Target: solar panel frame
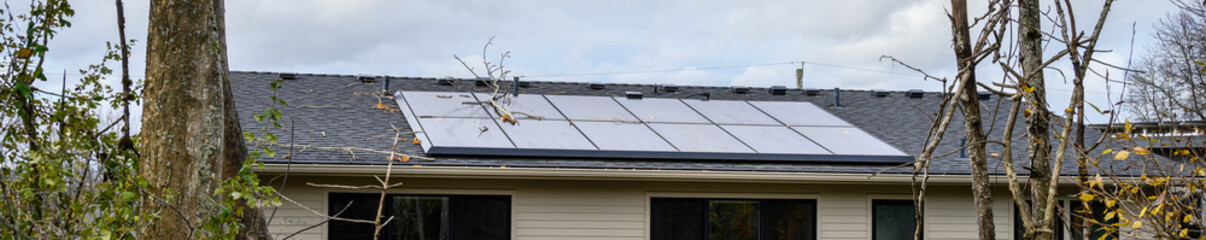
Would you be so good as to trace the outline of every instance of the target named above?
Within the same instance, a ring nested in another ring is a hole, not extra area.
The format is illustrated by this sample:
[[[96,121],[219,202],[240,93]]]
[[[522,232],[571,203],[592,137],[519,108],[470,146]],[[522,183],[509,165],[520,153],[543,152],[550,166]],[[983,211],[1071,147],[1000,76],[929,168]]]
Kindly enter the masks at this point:
[[[553,99],[588,99],[589,101],[567,101],[566,106],[596,111],[600,106],[581,103],[598,103],[612,109],[613,119],[597,117],[574,121],[524,119],[515,127],[501,123],[480,105],[462,104],[466,99],[436,97],[463,94],[469,93],[435,92],[397,92],[395,96],[404,116],[420,140],[425,153],[435,155],[478,155],[503,156],[668,159],[730,160],[863,163],[900,163],[912,161],[912,157],[853,126],[843,128],[866,136],[850,146],[880,145],[872,152],[844,150],[819,154],[779,151],[758,151],[760,141],[774,139],[750,139],[741,129],[752,127],[757,128],[789,127],[781,124],[740,124],[690,123],[638,123],[636,117],[614,98],[601,97],[545,95],[529,103],[540,105],[541,98],[563,117],[568,116]],[[570,147],[537,148],[539,144],[516,143],[516,139],[528,139],[530,134],[558,127],[557,134],[572,136],[578,134],[593,147],[587,147],[579,140]],[[415,107],[432,107],[426,101],[436,101],[442,99],[454,99],[443,101],[442,106],[463,107],[459,105],[476,106],[487,117],[479,117],[478,112],[469,106],[446,117],[417,115]],[[591,137],[593,131],[617,133],[619,137],[610,137],[609,142],[618,139],[631,145],[623,147],[604,147],[595,142],[608,137]],[[624,127],[643,137],[629,136],[614,129],[592,130],[607,124]],[[791,132],[803,135],[812,128],[835,127],[823,126],[791,125]],[[678,101],[704,117],[705,113],[696,109],[693,100],[666,99],[657,101]],[[746,104],[757,111],[767,118],[775,119],[754,105],[757,101],[732,101]],[[692,142],[699,139],[721,140],[705,143]],[[825,146],[824,141],[848,141],[850,140],[818,140],[819,146]],[[631,147],[636,146],[655,145],[660,142],[660,147]],[[538,110],[552,116],[549,109]],[[480,131],[480,126],[486,126],[487,131]],[[482,94],[474,99],[485,99]]]
[[[647,125],[674,146],[682,152],[713,152],[736,153],[757,153],[754,150],[716,125],[710,124],[690,124],[668,123],[648,123]]]
[[[410,104],[409,106],[413,114],[419,118],[436,117],[456,117],[479,118],[491,118],[491,115],[479,104],[466,104],[466,102],[478,102],[478,99],[469,93],[433,92],[404,91],[400,93],[401,97],[410,102],[423,103],[421,104]]]
[[[691,99],[684,99],[682,101],[711,121],[717,124],[726,125],[734,125],[738,124],[749,125],[783,125],[783,124],[745,101],[719,100],[710,100],[706,101]]]
[[[558,95],[545,95],[549,102],[561,112],[567,119],[575,121],[623,121],[636,122],[640,121],[626,109],[611,97],[597,96],[580,96]]]
[[[810,102],[760,101],[749,101],[750,104],[782,123],[791,126],[853,126],[852,124],[821,108]]]
[[[709,120],[689,106],[678,99],[656,98],[646,98],[638,100],[628,99],[614,99],[628,110],[631,114],[636,116],[641,121],[646,122],[669,123],[712,123]]]
[[[518,118],[540,117],[544,120],[562,120],[566,119],[559,110],[552,105],[542,94],[518,94],[517,96],[513,95],[507,95],[497,102]],[[475,93],[475,97],[487,101],[490,97],[490,93]],[[493,117],[502,117],[493,111],[486,110]],[[527,116],[522,115],[527,114]]]
[[[884,142],[877,137],[855,127],[822,127],[800,126],[792,126],[791,129],[814,140],[818,144],[838,155],[867,155],[890,156],[910,156],[891,145]]]
[[[446,148],[450,147],[455,148],[498,148],[515,149],[516,147],[507,135],[497,124],[492,118],[419,118],[418,121],[423,127],[424,131],[432,145],[428,151],[438,151],[437,148]]]
[[[515,124],[501,123],[501,129],[511,140],[514,144],[516,148],[525,149],[551,149],[574,150],[599,150],[581,131],[567,121],[549,120],[527,120],[525,121],[520,121]]]
[[[834,153],[814,142],[810,139],[784,126],[733,125],[720,125],[723,129],[759,153],[802,154],[832,154]]]
[[[646,151],[669,152],[679,152],[676,148],[644,124],[638,123],[608,122],[599,122],[580,121],[573,123],[577,128],[601,150],[610,151]]]

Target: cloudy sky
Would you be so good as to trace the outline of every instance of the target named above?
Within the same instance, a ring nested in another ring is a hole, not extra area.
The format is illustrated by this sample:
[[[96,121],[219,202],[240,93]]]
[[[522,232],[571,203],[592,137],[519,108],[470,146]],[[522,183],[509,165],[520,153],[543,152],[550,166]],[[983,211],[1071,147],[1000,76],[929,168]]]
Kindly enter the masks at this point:
[[[505,66],[515,74],[533,80],[643,83],[667,83],[697,85],[794,86],[795,70],[803,61],[805,87],[903,90],[919,88],[937,91],[941,85],[907,69],[879,59],[884,55],[893,56],[938,76],[952,76],[954,69],[948,22],[944,13],[950,2],[942,0],[767,1],[710,1],[688,0],[644,1],[559,1],[537,0],[499,1],[399,1],[269,0],[227,2],[227,37],[231,70],[441,77],[471,77],[452,55],[481,60],[483,46],[492,36],[496,38],[486,57],[495,60],[504,50],[512,53]],[[111,1],[77,1],[73,28],[63,31],[52,43],[47,69],[68,69],[69,74],[99,61],[105,52],[105,40],[116,41],[115,7]],[[1110,14],[1099,48],[1114,51],[1096,55],[1100,60],[1125,66],[1131,49],[1132,23],[1135,27],[1135,56],[1142,56],[1153,24],[1175,8],[1163,0],[1118,0]],[[132,56],[132,76],[143,77],[148,2],[130,1],[126,3],[127,32],[130,37],[139,40]],[[1088,98],[1099,105],[1107,102],[1107,90],[1116,102],[1121,86],[1114,83],[1109,90],[1100,79],[1089,82]],[[1087,30],[1100,11],[1101,0],[1075,1],[1078,20]],[[1055,72],[1051,71],[1052,106],[1057,109],[1065,107],[1071,87]],[[982,68],[982,80],[999,80],[999,67]],[[1121,79],[1121,71],[1110,70],[1111,77]]]

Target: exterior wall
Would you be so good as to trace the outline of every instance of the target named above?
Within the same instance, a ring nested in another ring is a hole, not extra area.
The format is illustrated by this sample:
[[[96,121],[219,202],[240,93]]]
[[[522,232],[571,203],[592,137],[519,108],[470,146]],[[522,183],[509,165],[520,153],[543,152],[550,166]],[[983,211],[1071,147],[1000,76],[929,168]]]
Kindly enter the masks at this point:
[[[911,193],[909,185],[797,184],[763,183],[618,181],[534,180],[498,180],[434,179],[400,178],[405,184],[394,193],[455,194],[495,194],[512,196],[513,239],[589,239],[630,240],[645,239],[648,234],[648,201],[652,197],[791,198],[816,199],[818,212],[818,239],[869,239],[871,235],[871,199],[908,199]],[[925,233],[926,239],[976,239],[976,215],[968,186],[932,186],[926,210],[927,215]],[[373,192],[309,187],[305,183],[345,184],[354,185],[376,184],[376,180],[370,177],[310,177],[292,176],[283,193],[292,199],[317,212],[326,213],[328,192]],[[279,207],[269,229],[275,234],[288,234],[319,223],[324,219],[309,211],[286,201],[284,206]],[[998,239],[1012,239],[1012,207],[1006,189],[998,189],[994,208]],[[327,239],[325,224],[297,235],[295,239]],[[273,176],[265,176],[265,182]]]

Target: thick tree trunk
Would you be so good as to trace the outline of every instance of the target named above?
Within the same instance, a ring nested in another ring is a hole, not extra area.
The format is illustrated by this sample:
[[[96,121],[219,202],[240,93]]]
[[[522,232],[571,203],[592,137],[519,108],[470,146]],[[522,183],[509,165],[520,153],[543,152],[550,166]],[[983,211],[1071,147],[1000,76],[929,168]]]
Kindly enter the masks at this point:
[[[144,213],[157,212],[163,218],[153,222],[141,236],[147,239],[188,239],[202,236],[192,236],[206,217],[216,213],[219,201],[212,195],[223,179],[237,174],[247,156],[231,92],[225,45],[223,0],[201,0],[197,1],[151,1],[148,35],[146,78],[140,165],[142,175],[150,182],[149,191],[159,196],[172,195],[169,203],[153,208],[147,208]],[[239,238],[268,238],[262,212],[254,208],[245,208],[243,227]]]
[[[1042,67],[1042,53],[1041,12],[1038,0],[1019,0],[1019,30],[1020,60],[1024,76],[1020,84],[1029,93],[1025,94],[1029,114],[1027,116],[1027,130],[1030,137],[1029,150],[1031,163],[1030,184],[1033,189],[1031,196],[1034,203],[1032,212],[1036,219],[1036,227],[1043,229],[1054,229],[1053,221],[1045,221],[1048,203],[1047,194],[1050,190],[1048,184],[1053,176],[1050,158],[1051,146],[1048,142],[1050,139],[1049,132],[1051,121],[1051,114],[1047,107],[1045,88],[1045,82]],[[1051,239],[1053,234],[1049,231],[1039,231],[1034,233],[1034,239]]]
[[[964,117],[964,124],[968,142],[967,147],[973,180],[973,192],[974,200],[977,210],[979,238],[983,240],[995,239],[995,226],[993,221],[992,202],[991,192],[986,164],[985,139],[982,128],[982,121],[980,115],[978,98],[976,94],[977,89],[969,29],[967,12],[965,0],[952,0],[952,8],[954,47],[959,69],[959,76],[957,83],[964,93],[958,100]]]

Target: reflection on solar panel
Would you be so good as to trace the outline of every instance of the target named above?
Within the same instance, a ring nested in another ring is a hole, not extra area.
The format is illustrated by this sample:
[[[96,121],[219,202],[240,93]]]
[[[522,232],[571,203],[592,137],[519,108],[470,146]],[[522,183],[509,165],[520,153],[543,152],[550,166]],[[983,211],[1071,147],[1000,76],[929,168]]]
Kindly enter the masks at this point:
[[[737,101],[647,98],[631,99],[600,96],[571,96],[524,94],[499,98],[495,100],[520,120],[514,125],[499,121],[499,114],[489,106],[489,95],[445,92],[400,92],[394,95],[403,113],[427,154],[555,157],[738,160],[824,162],[899,163],[911,161],[912,157],[809,102]]]

